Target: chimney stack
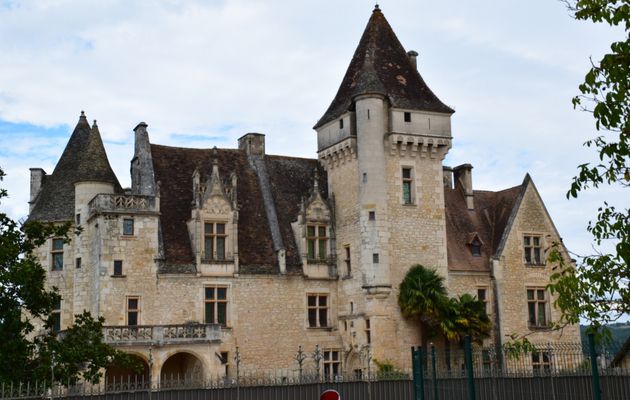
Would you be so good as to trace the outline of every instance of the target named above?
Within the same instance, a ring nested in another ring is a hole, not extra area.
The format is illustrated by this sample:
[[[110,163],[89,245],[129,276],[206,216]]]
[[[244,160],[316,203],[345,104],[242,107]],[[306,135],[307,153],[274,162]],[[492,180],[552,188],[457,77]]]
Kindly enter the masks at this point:
[[[411,63],[416,70],[417,68],[417,58],[418,54],[416,51],[412,50],[411,50],[407,52],[407,54]]]
[[[41,168],[30,168],[31,175],[30,180],[30,191],[29,208],[29,212],[31,212],[35,204],[35,201],[41,189],[46,172]]]
[[[473,168],[471,164],[463,164],[453,168],[455,187],[460,187],[465,197],[466,203],[469,210],[474,210],[474,198],[472,183],[472,170]]]
[[[238,146],[240,150],[245,150],[247,155],[265,155],[265,135],[260,133],[247,133],[238,139]]]
[[[445,188],[453,189],[453,170],[452,168],[447,166],[443,166],[443,183]]]

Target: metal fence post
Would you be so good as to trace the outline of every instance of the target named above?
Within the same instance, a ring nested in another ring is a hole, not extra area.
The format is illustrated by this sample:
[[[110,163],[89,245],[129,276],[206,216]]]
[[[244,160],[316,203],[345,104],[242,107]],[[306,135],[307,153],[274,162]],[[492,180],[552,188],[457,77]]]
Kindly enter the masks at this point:
[[[412,354],[413,380],[414,396],[414,400],[424,400],[424,374],[422,362],[422,348],[420,347],[416,348],[412,347]]]
[[[597,362],[597,354],[596,352],[594,334],[589,332],[588,336],[589,352],[590,356],[592,377],[593,399],[596,400],[601,400],[602,398],[601,388]]]
[[[436,371],[436,352],[434,344],[431,344],[431,354],[432,372],[433,394],[433,400],[438,400],[437,374]]]
[[[472,352],[471,337],[467,335],[464,339],[464,343],[465,361],[467,375],[468,387],[468,400],[476,400],[475,387],[473,366],[472,357]]]

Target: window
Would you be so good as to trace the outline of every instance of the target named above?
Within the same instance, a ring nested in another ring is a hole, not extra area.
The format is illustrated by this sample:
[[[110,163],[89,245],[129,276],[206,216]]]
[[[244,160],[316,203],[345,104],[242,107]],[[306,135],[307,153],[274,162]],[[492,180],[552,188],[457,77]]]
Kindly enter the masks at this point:
[[[77,257],[75,261],[76,270],[77,269],[81,269],[82,265],[82,259],[79,257]]]
[[[224,366],[224,377],[228,377],[229,375],[229,353],[227,352],[222,352],[220,353],[221,365]]]
[[[404,112],[404,122],[411,122],[411,113],[409,112]]]
[[[366,339],[366,343],[369,344],[371,343],[371,330],[370,319],[366,319],[365,322],[365,329]]]
[[[413,200],[412,191],[413,185],[412,168],[402,168],[402,184],[403,204],[413,204]]]
[[[61,329],[61,303],[60,301],[55,304],[53,309],[51,313],[51,317],[52,323],[51,327],[54,333],[55,332],[59,332]]]
[[[368,216],[370,221],[374,221],[375,219],[375,211],[369,211]]]
[[[543,288],[531,288],[527,289],[528,311],[528,322],[530,327],[534,328],[547,327],[549,322],[547,312],[547,302],[546,290]]]
[[[378,264],[379,262],[379,254],[377,253],[373,253],[373,264]]]
[[[76,225],[80,225],[81,223],[81,214],[79,213],[78,212],[75,216],[75,223]]]
[[[341,119],[339,121],[339,129],[343,129],[344,127],[344,121],[345,120]]]
[[[116,260],[115,259],[114,264],[113,276],[123,276],[123,261],[121,260]]]
[[[336,376],[340,375],[340,367],[341,363],[340,360],[339,351],[331,350],[325,350],[324,353],[323,363],[324,369],[324,375],[325,379],[330,381],[334,380]]]
[[[483,302],[484,304],[484,309],[488,314],[487,305],[487,292],[486,288],[478,288],[477,291],[477,299]]]
[[[132,326],[138,326],[140,319],[140,301],[139,297],[127,297],[127,325]]]
[[[307,258],[310,260],[314,260],[325,261],[327,257],[327,243],[328,239],[327,234],[327,225],[307,225]]]
[[[482,368],[485,374],[492,372],[492,357],[489,350],[482,350]]]
[[[124,218],[123,221],[123,235],[127,236],[131,236],[134,235],[134,219],[130,218]]]
[[[533,371],[535,375],[546,374],[551,372],[551,356],[549,352],[545,351],[541,351],[539,352],[537,351],[532,353],[532,365]]]
[[[351,254],[350,247],[351,246],[348,245],[344,246],[344,257],[345,255],[344,261],[346,268],[346,276],[351,276]]]
[[[533,236],[524,236],[524,256],[526,264],[531,264],[538,265],[542,264],[541,253],[542,245],[540,236]]]
[[[204,260],[226,260],[226,255],[225,251],[226,245],[226,238],[227,236],[225,228],[225,223],[220,223],[206,222],[204,225]]]
[[[308,325],[311,328],[324,327],[328,327],[328,294],[307,294],[307,303]]]
[[[471,254],[475,257],[480,257],[481,255],[481,241],[478,239],[480,238],[475,237],[471,244]]]
[[[227,287],[223,286],[209,286],[205,288],[205,323],[210,323],[219,324],[223,326],[227,326]]]
[[[63,270],[63,251],[64,239],[60,238],[52,238],[52,249],[51,253],[52,261],[52,271],[59,271]]]

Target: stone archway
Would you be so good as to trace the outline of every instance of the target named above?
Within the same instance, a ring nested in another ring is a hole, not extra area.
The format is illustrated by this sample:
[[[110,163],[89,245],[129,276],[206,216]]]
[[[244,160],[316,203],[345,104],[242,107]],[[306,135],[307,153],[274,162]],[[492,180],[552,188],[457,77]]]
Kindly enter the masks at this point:
[[[193,386],[203,383],[204,372],[203,364],[201,360],[193,354],[185,352],[179,352],[172,355],[166,360],[162,366],[160,374],[160,383],[161,387],[170,387]]]
[[[136,370],[128,366],[117,365],[113,365],[106,369],[105,374],[105,379],[106,385],[114,390],[129,389],[148,387],[150,381],[149,378],[149,367],[146,361],[141,357],[131,353],[129,356],[137,361],[141,366],[141,370]]]
[[[364,371],[364,367],[359,353],[353,350],[346,356],[345,364],[345,374],[353,379],[359,380],[364,379],[364,375],[367,371]]]

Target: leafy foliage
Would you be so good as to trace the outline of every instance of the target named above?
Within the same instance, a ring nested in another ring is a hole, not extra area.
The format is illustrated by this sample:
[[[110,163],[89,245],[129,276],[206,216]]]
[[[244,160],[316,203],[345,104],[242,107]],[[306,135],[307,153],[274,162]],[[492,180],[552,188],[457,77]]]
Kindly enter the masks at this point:
[[[578,166],[578,174],[574,178],[567,196],[576,198],[582,191],[604,185],[615,185],[627,190],[630,184],[630,4],[627,0],[569,0],[565,1],[577,20],[587,20],[623,28],[624,39],[610,44],[611,51],[589,70],[579,88],[581,94],[573,99],[574,107],[591,112],[595,119],[595,128],[604,133],[584,144],[597,150],[600,161],[596,164],[586,163]],[[596,331],[597,327],[611,323],[630,312],[630,271],[628,267],[630,260],[630,216],[628,207],[620,210],[606,202],[599,208],[595,221],[590,222],[587,229],[594,236],[595,254],[583,257],[582,262],[575,267],[564,260],[557,248],[552,253],[550,260],[557,264],[550,286],[552,293],[558,294],[555,305],[563,311],[562,323],[578,323],[580,316],[587,319]],[[612,244],[614,251],[610,252],[602,250],[602,244]]]
[[[132,359],[103,343],[102,334],[103,319],[94,320],[88,312],[76,316],[75,324],[62,334],[61,339],[51,328],[54,324],[50,313],[61,298],[56,287],[49,291],[44,286],[46,273],[35,257],[34,250],[45,243],[51,237],[62,237],[69,241],[70,224],[44,224],[30,220],[21,227],[4,213],[0,213],[0,355],[0,382],[41,381],[50,379],[52,361],[54,356],[55,378],[59,382],[75,381],[80,377],[92,382],[98,382],[101,376],[100,370],[113,363],[130,364]],[[0,200],[8,195],[6,190],[0,188]],[[46,329],[35,332],[35,325],[43,325]],[[0,168],[0,182],[5,175]]]
[[[440,321],[440,330],[449,341],[462,342],[465,336],[471,336],[472,340],[477,342],[481,342],[490,335],[492,324],[487,314],[484,302],[479,300],[470,294],[464,294],[457,297],[448,299],[448,306],[442,309]]]

